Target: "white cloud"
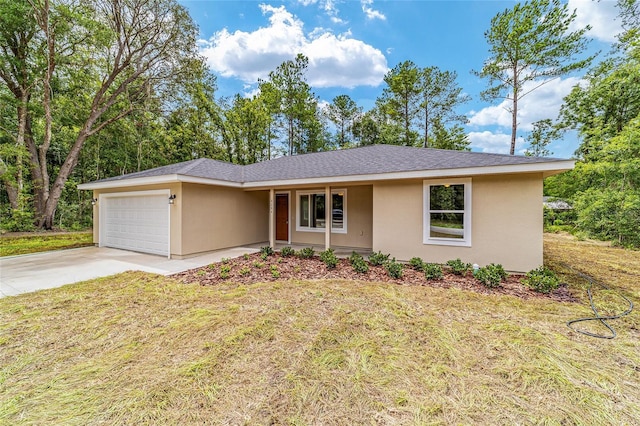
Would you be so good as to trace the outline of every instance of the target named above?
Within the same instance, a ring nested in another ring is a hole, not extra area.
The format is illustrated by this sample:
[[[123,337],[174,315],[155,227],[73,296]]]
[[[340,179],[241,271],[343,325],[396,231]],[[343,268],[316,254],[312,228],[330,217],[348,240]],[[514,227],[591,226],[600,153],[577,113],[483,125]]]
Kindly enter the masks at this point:
[[[521,99],[518,105],[518,129],[524,131],[532,130],[532,123],[547,118],[556,119],[563,103],[563,98],[568,95],[574,86],[584,81],[576,77],[569,77],[564,79],[558,78],[549,82],[530,93]],[[511,128],[511,101],[504,100],[498,105],[486,107],[477,112],[473,111],[469,119],[469,124],[473,126],[497,126],[505,128]],[[524,86],[525,92],[538,84],[531,82]]]
[[[468,135],[471,148],[484,152],[494,153],[509,154],[510,150],[511,135],[499,132],[483,131],[481,132],[470,132]],[[519,137],[516,140],[516,148],[523,146],[523,138]]]
[[[386,59],[381,51],[359,40],[352,38],[348,32],[337,36],[329,31],[317,28],[305,34],[302,21],[286,10],[284,6],[277,7],[261,4],[260,7],[264,15],[269,15],[269,25],[251,32],[237,31],[231,33],[226,28],[216,33],[207,41],[200,41],[201,51],[211,69],[226,77],[236,77],[246,82],[253,83],[259,78],[266,78],[268,73],[285,61],[293,59],[297,53],[304,53],[309,59],[307,77],[310,84],[315,87],[353,87],[361,85],[377,86],[382,82],[384,75],[388,70]]]
[[[586,34],[589,36],[605,42],[612,42],[616,41],[615,36],[622,31],[620,19],[619,21],[618,17],[619,10],[617,9],[615,0],[602,0],[598,1],[592,0],[568,0],[568,6],[570,11],[576,10],[576,19],[573,23],[571,29],[574,30],[583,28],[587,25],[591,25],[592,29]]]
[[[362,9],[366,16],[369,20],[379,19],[382,20],[386,20],[386,16],[377,10],[376,10],[371,7],[369,7],[373,4],[373,0],[361,0],[361,3]]]

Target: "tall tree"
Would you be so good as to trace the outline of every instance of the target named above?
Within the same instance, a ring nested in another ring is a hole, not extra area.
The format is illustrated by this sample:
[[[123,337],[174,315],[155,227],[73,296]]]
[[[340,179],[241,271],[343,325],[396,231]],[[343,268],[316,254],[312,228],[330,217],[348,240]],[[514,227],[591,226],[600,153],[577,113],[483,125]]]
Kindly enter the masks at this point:
[[[353,123],[357,116],[360,110],[356,102],[347,95],[342,94],[335,97],[332,101],[326,108],[326,114],[329,119],[337,128],[337,132],[336,139],[339,146],[343,147],[351,140],[350,135],[352,132]]]
[[[48,229],[52,227],[57,205],[66,183],[77,164],[81,151],[87,140],[111,124],[132,113],[146,98],[156,95],[169,86],[167,82],[185,77],[189,69],[188,63],[195,60],[197,29],[185,8],[179,5],[173,0],[93,0],[81,1],[45,0],[37,1],[17,0],[16,4],[25,9],[22,25],[15,25],[16,13],[0,15],[3,53],[0,57],[0,77],[14,95],[18,109],[18,128],[16,132],[19,145],[24,140],[29,156],[37,225]],[[69,75],[79,77],[80,69],[85,75],[78,99],[80,104],[87,100],[86,108],[76,117],[75,134],[66,151],[62,164],[54,170],[55,176],[50,176],[49,150],[54,142],[51,129],[56,123],[53,114],[58,104],[57,91],[68,82],[63,79]],[[30,126],[41,117],[45,124],[42,134],[35,134]],[[0,5],[4,11],[11,2],[4,0]],[[42,105],[43,111],[37,111],[36,104]],[[38,100],[33,99],[37,87]],[[30,42],[23,42],[25,34]]]
[[[442,127],[451,124],[464,124],[468,121],[465,115],[456,113],[456,108],[470,100],[470,96],[462,93],[462,88],[456,83],[457,75],[456,71],[443,71],[436,67],[427,67],[421,70],[420,77],[420,86],[422,99],[419,106],[423,115],[423,146],[426,148],[430,146],[429,142],[431,138],[430,129],[439,126],[437,133],[443,136]],[[446,141],[442,141],[439,145],[447,145]],[[437,143],[437,135],[434,134],[436,142]]]
[[[295,59],[286,61],[269,74],[269,80],[271,87],[279,92],[279,114],[283,117],[283,121],[286,128],[288,151],[289,156],[295,153],[305,152],[305,143],[303,135],[306,125],[316,125],[317,99],[307,82],[305,76],[308,65],[308,58],[302,54],[298,54]]]
[[[484,35],[490,47],[490,56],[477,75],[489,79],[489,88],[482,92],[482,98],[489,101],[504,98],[510,102],[509,111],[512,117],[510,155],[515,154],[516,137],[518,126],[518,103],[525,96],[553,79],[588,66],[595,55],[580,59],[574,58],[583,53],[587,47],[588,41],[584,36],[590,26],[572,32],[568,29],[576,17],[575,11],[570,12],[567,4],[562,4],[560,0],[532,0],[517,4],[512,8],[498,14],[491,20],[491,27]]]
[[[525,138],[529,145],[525,152],[525,156],[543,157],[547,157],[553,154],[548,148],[548,145],[555,140],[559,138],[560,132],[558,128],[554,125],[550,119],[544,119],[533,123],[533,129]]]
[[[384,80],[387,85],[384,89],[382,95],[377,101],[377,105],[386,116],[396,125],[402,128],[402,138],[400,142],[407,146],[414,146],[417,138],[417,134],[413,129],[413,123],[418,116],[421,90],[420,83],[420,71],[412,61],[404,61],[393,68],[385,75]]]

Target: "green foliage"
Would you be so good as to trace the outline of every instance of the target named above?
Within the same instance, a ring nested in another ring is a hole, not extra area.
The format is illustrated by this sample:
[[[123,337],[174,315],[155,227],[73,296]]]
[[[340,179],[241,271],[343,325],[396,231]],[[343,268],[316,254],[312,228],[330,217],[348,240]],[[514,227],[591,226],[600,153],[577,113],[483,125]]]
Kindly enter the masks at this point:
[[[18,236],[0,236],[0,257],[34,253],[53,250],[66,249],[93,245],[93,234],[89,232],[74,232],[58,234],[58,233],[50,235],[45,233],[35,232],[31,234]]]
[[[260,252],[262,256],[263,255],[267,257],[273,255],[274,253],[274,251],[272,247],[268,246],[264,246],[260,248]]]
[[[454,260],[449,260],[445,263],[451,270],[453,274],[464,276],[470,270],[472,265],[469,263],[465,263],[461,261],[462,260],[458,258]]]
[[[387,273],[390,277],[395,279],[399,279],[402,277],[403,273],[403,266],[401,263],[397,262],[395,258],[393,258],[385,263],[384,266]]]
[[[576,18],[576,14],[569,11],[568,6],[559,0],[531,0],[523,3],[516,3],[514,7],[498,14],[492,18],[490,29],[484,34],[490,49],[489,58],[484,63],[482,70],[476,73],[479,77],[489,79],[489,86],[482,94],[482,98],[489,101],[505,98],[510,99],[512,115],[518,115],[518,102],[532,90],[524,90],[525,85],[532,83],[535,88],[555,78],[586,67],[592,61],[593,56],[582,59],[576,58],[588,48],[588,40],[583,37],[590,27],[572,31],[568,30]],[[517,125],[513,123],[510,154],[515,154]]]
[[[273,278],[279,278],[280,276],[280,272],[277,265],[271,265],[270,267],[270,271]]]
[[[354,251],[353,251],[349,258],[349,261],[354,270],[359,273],[366,273],[370,270],[368,264],[360,254]]]
[[[0,228],[6,231],[13,232],[26,232],[35,230],[33,212],[29,210],[17,210],[12,210],[8,218],[1,221],[0,224]]]
[[[483,284],[488,287],[497,287],[501,285],[499,284],[507,278],[507,274],[501,264],[492,264],[482,267],[473,272],[474,277]]]
[[[314,247],[304,247],[306,248],[300,249],[297,253],[298,257],[305,259],[311,258],[314,256],[315,252],[313,248]]]
[[[378,266],[383,265],[389,261],[390,254],[384,254],[380,251],[376,252],[378,253],[372,253],[368,258],[370,264],[374,266]]]
[[[295,255],[295,250],[290,246],[284,246],[280,251],[281,255],[284,257],[289,257]]]
[[[239,274],[242,276],[245,276],[249,274],[251,270],[247,267],[244,267],[239,270]]]
[[[432,263],[425,263],[423,268],[426,280],[431,280],[440,279],[443,277],[443,273],[442,266],[438,264]]]
[[[325,263],[327,267],[331,269],[336,267],[338,263],[338,259],[335,254],[333,249],[332,248],[328,248],[327,250],[320,252],[319,256],[321,260]]]
[[[418,271],[422,271],[424,268],[425,263],[424,262],[420,257],[414,257],[410,259],[409,264],[412,268]]]
[[[232,265],[226,264],[222,264],[220,267],[219,274],[220,278],[225,279],[229,278],[229,275],[232,269]]]
[[[347,95],[343,94],[335,97],[326,109],[326,113],[330,121],[335,125],[337,130],[335,138],[338,146],[343,147],[347,146],[351,141],[351,135],[352,125],[359,111],[358,104]]]
[[[527,286],[538,292],[544,293],[548,293],[558,288],[559,286],[559,279],[552,270],[544,266],[540,266],[539,268],[529,271],[526,275],[525,279],[523,279],[523,283]]]
[[[542,157],[547,157],[553,154],[547,147],[552,142],[560,137],[560,132],[558,128],[553,125],[551,119],[544,119],[533,123],[533,129],[526,138],[529,145],[525,152],[525,156]]]

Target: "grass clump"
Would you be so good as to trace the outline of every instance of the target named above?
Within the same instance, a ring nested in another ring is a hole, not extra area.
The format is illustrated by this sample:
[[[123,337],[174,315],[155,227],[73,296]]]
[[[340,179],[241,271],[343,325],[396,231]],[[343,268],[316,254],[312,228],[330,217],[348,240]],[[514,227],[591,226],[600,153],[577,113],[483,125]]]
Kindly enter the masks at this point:
[[[438,264],[434,263],[425,263],[423,267],[424,272],[426,280],[434,280],[443,278],[443,273],[442,266]]]
[[[410,259],[409,264],[411,267],[417,271],[423,271],[425,262],[419,257],[414,257]]]
[[[369,270],[369,266],[367,262],[363,257],[363,256],[358,253],[353,251],[349,258],[349,262],[354,270],[359,273],[367,273]]]
[[[324,262],[327,267],[331,269],[336,267],[338,263],[338,259],[335,254],[334,250],[332,248],[328,248],[327,250],[320,252],[320,259]]]
[[[374,266],[379,266],[383,265],[389,261],[390,254],[384,254],[380,251],[379,250],[376,254],[375,252],[370,255],[368,259],[370,264]]]
[[[285,246],[280,250],[281,256],[286,257],[294,256],[295,254],[295,250],[290,246]]]
[[[462,260],[458,258],[454,260],[447,260],[446,264],[456,276],[457,275],[464,276],[471,269],[472,265],[469,263],[465,263],[461,261]]]
[[[545,293],[549,293],[559,287],[560,281],[554,271],[543,265],[535,269],[528,272],[522,282],[530,288],[538,292]]]
[[[305,259],[312,258],[315,254],[313,247],[307,247],[300,249],[297,254],[299,258]]]
[[[280,272],[277,265],[274,264],[270,266],[270,271],[273,278],[279,278],[280,276]]]
[[[399,279],[402,277],[403,271],[403,267],[402,263],[396,262],[396,258],[393,258],[393,259],[385,263],[384,267],[390,277],[395,279]]]

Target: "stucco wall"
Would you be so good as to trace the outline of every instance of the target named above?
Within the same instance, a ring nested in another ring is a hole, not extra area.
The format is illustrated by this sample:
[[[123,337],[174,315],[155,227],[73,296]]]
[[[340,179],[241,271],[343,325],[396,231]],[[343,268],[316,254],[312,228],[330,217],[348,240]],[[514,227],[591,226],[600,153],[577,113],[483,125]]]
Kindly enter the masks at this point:
[[[265,191],[244,191],[239,189],[184,183],[182,189],[182,250],[181,255],[189,255],[218,249],[268,241],[268,222],[269,218],[268,205],[269,194]]]
[[[457,258],[483,266],[489,263],[501,263],[507,270],[523,272],[539,266],[543,261],[542,175],[538,174],[472,177],[472,247],[465,247],[423,244],[423,180],[374,183],[373,188],[373,250],[388,253],[400,260],[406,261],[415,256],[420,256],[424,261],[441,263]]]
[[[126,193],[155,190],[169,190],[171,194],[176,194],[175,204],[171,206],[170,213],[170,255],[178,255],[182,254],[182,238],[181,233],[182,229],[180,225],[182,221],[182,211],[181,207],[182,193],[182,183],[173,183],[171,184],[150,185],[142,186],[136,186],[121,188],[114,188],[94,190],[93,197],[99,199],[99,194],[120,193]],[[93,206],[93,238],[94,244],[99,244],[99,228],[100,224],[99,211],[99,203]]]
[[[372,217],[373,195],[373,189],[371,185],[364,185],[360,186],[335,186],[334,189],[346,189],[347,233],[331,233],[331,246],[361,248],[371,248],[373,243],[372,231],[373,227]],[[296,231],[297,219],[296,215],[297,207],[297,190],[293,189],[291,193],[291,241],[295,244],[307,244],[324,246],[325,240],[324,228],[319,232]],[[319,188],[306,188],[302,191],[316,191],[324,193],[324,187]]]

